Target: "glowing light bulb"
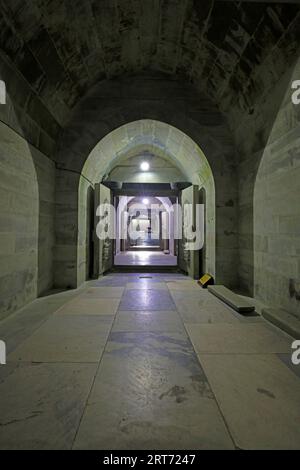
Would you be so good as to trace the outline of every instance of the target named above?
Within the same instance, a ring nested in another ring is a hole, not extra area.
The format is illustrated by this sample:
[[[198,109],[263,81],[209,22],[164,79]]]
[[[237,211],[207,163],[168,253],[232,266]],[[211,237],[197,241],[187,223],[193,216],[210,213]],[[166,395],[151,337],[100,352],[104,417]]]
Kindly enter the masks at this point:
[[[148,171],[150,167],[150,166],[148,162],[145,161],[141,163],[140,167],[142,171]]]

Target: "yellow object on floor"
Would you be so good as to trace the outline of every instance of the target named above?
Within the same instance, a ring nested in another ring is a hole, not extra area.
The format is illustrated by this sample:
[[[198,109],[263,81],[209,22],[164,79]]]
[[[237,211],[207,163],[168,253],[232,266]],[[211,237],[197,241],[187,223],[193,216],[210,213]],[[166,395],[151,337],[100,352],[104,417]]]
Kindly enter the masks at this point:
[[[209,274],[205,274],[199,279],[198,283],[204,288],[208,286],[213,284],[213,277]]]

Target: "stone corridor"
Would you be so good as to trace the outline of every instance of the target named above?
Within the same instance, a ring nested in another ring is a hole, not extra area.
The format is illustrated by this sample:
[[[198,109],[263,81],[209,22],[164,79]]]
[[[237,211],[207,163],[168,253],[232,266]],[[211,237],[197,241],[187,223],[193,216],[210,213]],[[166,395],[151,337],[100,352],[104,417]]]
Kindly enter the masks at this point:
[[[248,317],[240,316],[192,280],[180,274],[159,273],[155,274],[115,273],[87,283],[77,290],[62,292],[38,299],[0,324],[0,336],[6,341],[8,349],[8,364],[0,370],[0,449],[61,449],[243,449],[298,448],[300,440],[300,385],[299,368],[290,365],[292,338],[269,324],[258,315]]]

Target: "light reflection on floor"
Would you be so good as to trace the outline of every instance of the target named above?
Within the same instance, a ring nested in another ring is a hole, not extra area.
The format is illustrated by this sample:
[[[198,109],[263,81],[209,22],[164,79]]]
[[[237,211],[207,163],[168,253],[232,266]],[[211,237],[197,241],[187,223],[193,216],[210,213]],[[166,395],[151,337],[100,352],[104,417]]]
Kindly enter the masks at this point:
[[[169,254],[164,254],[163,252],[151,251],[145,251],[137,251],[139,252],[131,251],[120,253],[115,256],[115,265],[128,266],[177,266],[177,256]]]

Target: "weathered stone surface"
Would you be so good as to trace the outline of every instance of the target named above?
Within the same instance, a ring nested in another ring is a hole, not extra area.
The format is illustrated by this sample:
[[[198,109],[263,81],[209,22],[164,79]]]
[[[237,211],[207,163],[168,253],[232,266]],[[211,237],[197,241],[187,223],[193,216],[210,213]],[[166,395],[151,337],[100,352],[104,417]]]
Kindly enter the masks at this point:
[[[86,199],[84,183],[79,186],[80,193],[77,197],[78,185],[76,178],[77,173],[82,172],[88,181],[95,182],[95,178],[105,174],[118,160],[130,156],[130,152],[151,151],[169,158],[193,183],[204,187],[207,193],[207,243],[211,248],[206,250],[205,257],[207,270],[213,274],[217,271],[218,282],[223,282],[232,287],[237,285],[236,271],[232,269],[237,255],[237,176],[235,170],[235,153],[228,128],[219,112],[204,94],[200,94],[195,98],[196,89],[181,82],[168,79],[165,75],[152,73],[131,79],[115,80],[111,89],[105,82],[92,91],[93,100],[83,100],[74,115],[60,141],[57,157],[61,166],[72,169],[72,173],[61,171],[56,191],[57,212],[63,208],[67,210],[65,203],[66,197],[68,202],[68,220],[75,231],[62,230],[61,222],[58,218],[57,231],[69,246],[73,243],[77,226],[81,235],[85,230],[84,218],[79,219],[73,210],[79,198],[80,206]],[[215,116],[215,125],[204,125],[196,120],[200,116],[191,114],[195,105],[205,113],[210,112]],[[62,267],[57,263],[58,272],[66,268],[68,275],[59,277],[64,286],[71,273],[70,266],[84,266],[84,261],[79,257],[69,259],[69,264]],[[133,84],[137,84],[134,100],[124,100]],[[149,89],[154,81],[154,88],[152,94],[146,102],[142,99],[145,89]],[[222,256],[216,269],[214,250],[216,225],[218,258]],[[168,82],[168,102],[161,97]],[[106,99],[98,98],[102,93],[102,86],[107,87]],[[90,111],[86,120],[82,121],[82,114],[86,110]],[[122,99],[115,100],[116,86],[118,82],[118,94]],[[99,120],[99,110],[97,103],[101,106],[101,120]],[[77,286],[73,275],[71,286]],[[107,114],[113,118],[103,120]],[[224,230],[222,225],[225,220],[227,225]],[[185,105],[178,108],[179,101]],[[166,122],[170,123],[173,127],[169,127]]]
[[[262,87],[269,85],[270,75],[269,70],[275,68],[273,73],[274,81],[283,72],[286,60],[290,60],[297,46],[297,21],[299,17],[299,9],[297,5],[288,4],[272,5],[243,2],[209,1],[200,3],[195,0],[168,2],[158,2],[149,0],[124,3],[119,0],[112,4],[107,0],[98,1],[76,0],[72,4],[72,10],[77,13],[71,16],[67,1],[56,2],[40,1],[24,5],[19,2],[10,2],[1,7],[1,42],[2,54],[15,65],[30,86],[39,96],[55,119],[61,123],[65,122],[73,106],[97,81],[118,76],[124,73],[131,74],[147,69],[188,77],[202,88],[206,87],[211,97],[221,100],[223,105],[237,103],[242,110],[250,110]],[[289,46],[288,56],[284,53],[287,42]],[[270,58],[269,53],[273,48],[274,52]]]
[[[18,286],[23,279],[27,286],[20,295],[23,301],[4,300],[4,309],[14,309],[27,299],[49,287],[55,278],[56,285],[76,286],[87,277],[88,264],[85,252],[90,240],[84,240],[84,231],[89,221],[78,189],[81,173],[88,156],[95,146],[112,131],[133,121],[154,120],[164,122],[180,129],[201,148],[212,170],[214,181],[210,180],[206,170],[196,176],[210,194],[217,195],[206,202],[210,213],[215,212],[207,221],[207,237],[210,247],[216,245],[216,262],[209,249],[204,254],[207,271],[216,273],[218,281],[230,286],[238,285],[245,292],[299,316],[299,245],[299,107],[291,105],[290,81],[299,78],[299,54],[300,8],[296,3],[206,1],[193,0],[168,2],[147,0],[130,2],[102,0],[73,0],[71,13],[67,0],[36,2],[9,1],[0,6],[0,78],[7,84],[7,106],[0,106],[0,118],[28,142],[32,156],[27,159],[21,145],[7,152],[7,136],[1,132],[1,152],[0,223],[4,228],[1,239],[3,285]],[[198,171],[183,156],[193,152],[189,145],[180,153],[181,144],[172,133],[165,140],[158,136],[158,142],[168,142],[170,153],[179,154],[178,162],[193,175]],[[122,137],[122,129],[99,156],[113,176],[121,177],[112,167],[111,150]],[[55,217],[53,208],[54,168],[51,162],[39,163],[40,155],[36,148],[56,162]],[[32,158],[35,168],[39,194],[33,205],[31,191],[37,192],[36,182],[32,185]],[[23,273],[38,259],[38,277],[34,286],[35,268]],[[91,181],[87,181],[83,191],[93,192]],[[145,137],[151,130],[142,127],[139,132]],[[91,164],[89,176],[100,168]],[[23,274],[8,277],[14,269]],[[133,125],[128,137],[135,139]],[[55,222],[56,251],[53,256]],[[37,222],[38,242],[34,247]],[[159,157],[166,150],[156,148]],[[19,267],[12,252],[19,256]],[[135,141],[137,150],[144,149]],[[40,213],[36,214],[37,199]]]
[[[280,328],[285,331],[293,337],[300,340],[300,321],[294,316],[285,311],[278,309],[271,308],[267,308],[262,310],[262,315],[269,321]]]
[[[217,297],[219,298],[235,310],[240,313],[246,313],[254,311],[255,307],[245,300],[240,296],[231,291],[224,286],[220,285],[215,285],[213,286],[208,286],[208,290]]]
[[[53,283],[53,270],[54,220],[54,166],[52,161],[48,159],[7,126],[1,123],[0,128],[1,145],[0,150],[0,186],[3,197],[0,212],[0,241],[1,245],[0,252],[1,261],[0,278],[1,317],[5,316],[32,300],[40,293],[52,287]]]

